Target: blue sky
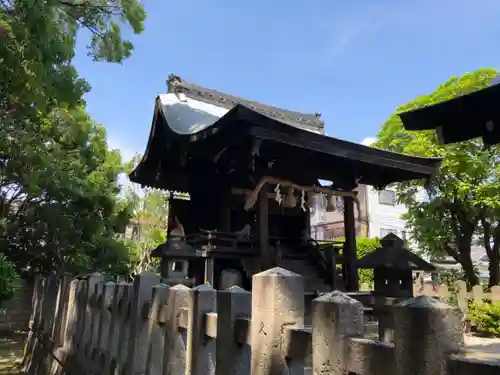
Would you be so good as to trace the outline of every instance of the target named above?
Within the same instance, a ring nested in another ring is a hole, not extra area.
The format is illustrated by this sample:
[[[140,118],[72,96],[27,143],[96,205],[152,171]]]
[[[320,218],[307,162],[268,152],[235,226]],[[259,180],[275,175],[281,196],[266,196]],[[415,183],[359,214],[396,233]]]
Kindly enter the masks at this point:
[[[166,91],[166,78],[171,71],[190,82],[279,107],[306,112],[321,112],[329,135],[356,142],[375,135],[382,124],[398,106],[417,96],[430,92],[449,77],[484,67],[500,68],[500,2],[496,0],[318,0],[311,1],[286,0],[146,0],[145,5],[148,15],[144,33],[133,37],[135,48],[134,55],[122,65],[95,63],[88,59],[83,44],[78,47],[76,62],[80,74],[90,82],[93,90],[87,95],[88,109],[94,119],[107,127],[110,146],[121,149],[125,158],[145,149],[150,127],[155,96]]]

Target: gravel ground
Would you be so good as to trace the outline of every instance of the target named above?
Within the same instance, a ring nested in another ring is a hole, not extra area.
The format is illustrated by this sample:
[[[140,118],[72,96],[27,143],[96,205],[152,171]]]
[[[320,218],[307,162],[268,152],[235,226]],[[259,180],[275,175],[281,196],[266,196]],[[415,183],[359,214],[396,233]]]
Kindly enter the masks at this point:
[[[482,360],[491,360],[496,361],[500,363],[500,338],[488,338],[480,337],[472,335],[465,335],[464,337],[467,351],[466,355],[467,357]]]
[[[500,364],[500,338],[485,338],[469,334],[464,335],[464,340],[466,348],[465,357],[480,360],[487,360],[498,361]],[[378,340],[378,324],[375,322],[370,322],[365,324],[365,337],[374,340]]]
[[[0,332],[0,375],[14,375],[19,374],[19,364],[21,361],[23,356],[24,342],[26,336],[24,332]]]

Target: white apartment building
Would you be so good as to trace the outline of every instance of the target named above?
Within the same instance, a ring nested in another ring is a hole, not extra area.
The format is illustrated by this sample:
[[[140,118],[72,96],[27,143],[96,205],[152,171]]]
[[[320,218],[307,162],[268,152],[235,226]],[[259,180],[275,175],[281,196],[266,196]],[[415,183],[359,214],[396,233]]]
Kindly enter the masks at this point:
[[[377,237],[381,238],[392,232],[404,240],[408,240],[406,225],[403,215],[407,212],[406,206],[397,202],[397,198],[395,190],[390,187],[380,191],[370,186],[362,185],[358,187],[358,198],[360,203],[362,216],[360,217],[356,216],[356,232],[357,236],[368,237],[373,238]],[[330,240],[343,236],[343,207],[339,198],[335,211],[331,212],[326,212],[326,204],[316,199],[314,206],[311,210],[311,235],[318,240]],[[422,190],[417,199],[425,199],[426,193]]]
[[[392,189],[388,188],[384,190],[378,191],[374,188],[368,185],[366,189],[367,197],[368,223],[368,235],[371,239],[376,237],[383,238],[388,234],[393,233],[405,240],[407,239],[406,228],[406,223],[402,216],[407,212],[407,207],[397,202],[396,192]]]

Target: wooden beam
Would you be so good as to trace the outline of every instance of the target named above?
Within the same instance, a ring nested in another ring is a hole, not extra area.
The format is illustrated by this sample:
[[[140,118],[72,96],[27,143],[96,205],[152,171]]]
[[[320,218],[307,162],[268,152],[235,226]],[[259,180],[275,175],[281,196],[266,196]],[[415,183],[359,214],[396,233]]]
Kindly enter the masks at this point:
[[[283,143],[307,150],[311,150],[356,162],[366,163],[370,167],[377,169],[384,167],[393,170],[413,173],[419,177],[424,177],[432,174],[435,170],[431,159],[420,159],[412,156],[396,154],[337,139],[323,136],[308,132],[303,132],[300,136],[262,127],[251,127],[250,132],[252,135],[260,139]]]
[[[354,200],[350,197],[344,197],[344,221],[345,241],[343,251],[344,262],[343,266],[344,270],[344,278],[345,286],[347,291],[355,291],[359,290],[357,269],[356,263],[357,261],[356,247],[356,223],[354,209]]]

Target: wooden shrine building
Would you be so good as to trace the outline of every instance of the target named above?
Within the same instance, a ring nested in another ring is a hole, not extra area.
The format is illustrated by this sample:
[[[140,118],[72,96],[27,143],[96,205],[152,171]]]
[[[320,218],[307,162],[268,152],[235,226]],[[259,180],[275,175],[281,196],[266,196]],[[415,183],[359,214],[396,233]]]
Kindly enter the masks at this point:
[[[357,290],[356,249],[354,210],[359,209],[354,188],[361,183],[381,188],[394,182],[430,178],[440,163],[440,159],[415,157],[388,152],[324,135],[324,124],[319,114],[305,114],[277,108],[222,93],[186,82],[177,76],[170,75],[168,81],[168,93],[157,97],[149,140],[142,160],[130,176],[132,181],[148,187],[189,193],[190,200],[172,200],[169,217],[182,225],[184,246],[173,247],[189,249],[181,256],[188,265],[190,277],[197,282],[209,282],[219,287],[222,273],[228,269],[240,271],[248,284],[253,273],[278,265],[303,274],[317,272],[311,279],[322,279],[327,288],[337,287],[349,290]],[[330,200],[341,196],[344,201],[345,239],[341,253],[310,239],[309,203],[312,197],[319,194]],[[337,284],[336,265],[342,263],[342,284]],[[162,256],[172,258],[166,249],[173,246],[166,246],[155,251]],[[318,180],[332,181],[329,186],[321,186]],[[311,289],[317,289],[317,284],[311,282]]]

